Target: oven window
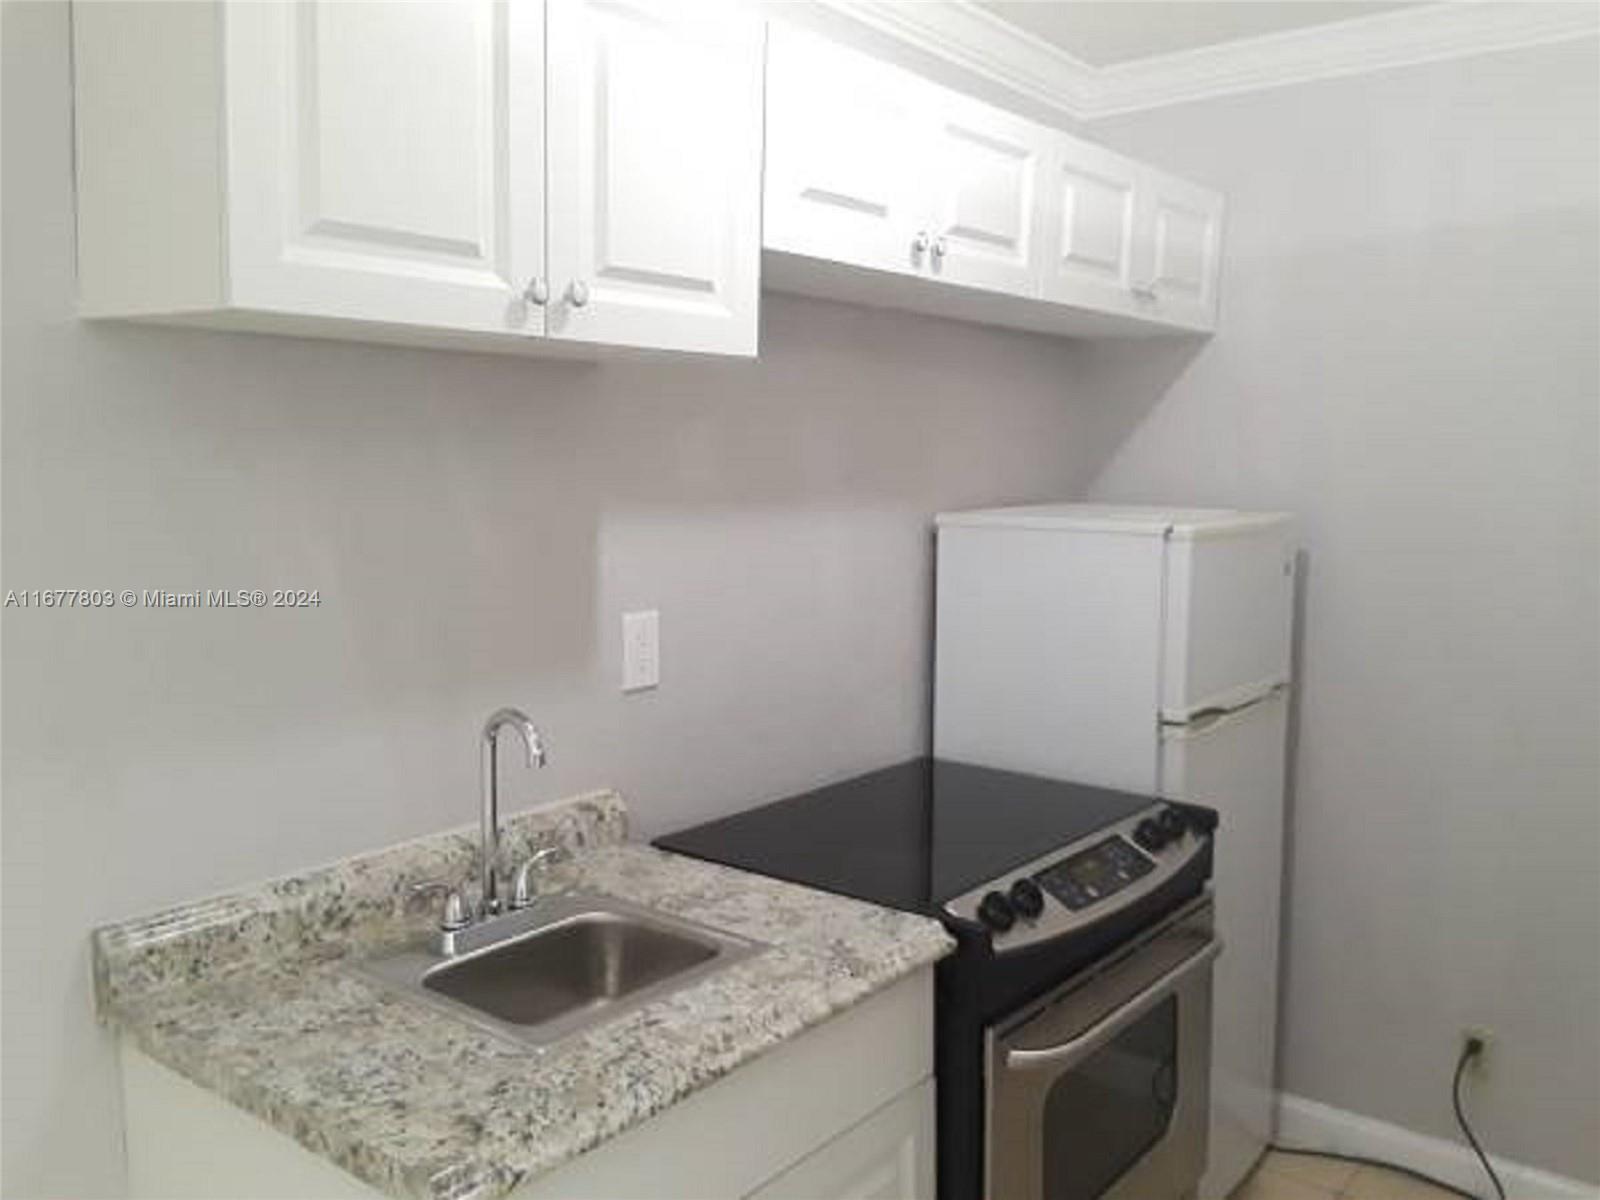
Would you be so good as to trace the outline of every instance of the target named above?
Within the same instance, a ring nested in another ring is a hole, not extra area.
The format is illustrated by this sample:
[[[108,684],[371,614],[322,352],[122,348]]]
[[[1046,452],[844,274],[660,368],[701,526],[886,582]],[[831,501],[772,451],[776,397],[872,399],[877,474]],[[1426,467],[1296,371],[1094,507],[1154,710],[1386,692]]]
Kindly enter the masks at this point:
[[[1163,1137],[1171,1120],[1177,1096],[1177,998],[1172,996],[1055,1082],[1046,1098],[1043,1116],[1043,1193],[1046,1200],[1096,1200]]]

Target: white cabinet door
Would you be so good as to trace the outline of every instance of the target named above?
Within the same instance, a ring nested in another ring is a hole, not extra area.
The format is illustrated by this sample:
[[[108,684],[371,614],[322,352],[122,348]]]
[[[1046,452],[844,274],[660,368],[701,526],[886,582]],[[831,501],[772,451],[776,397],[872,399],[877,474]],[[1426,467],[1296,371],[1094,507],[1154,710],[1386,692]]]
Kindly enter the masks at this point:
[[[1146,312],[1157,319],[1208,329],[1215,325],[1223,201],[1219,194],[1148,168],[1142,172],[1136,227],[1134,282]]]
[[[1131,291],[1137,191],[1140,172],[1138,165],[1101,148],[1073,139],[1061,138],[1053,149],[1046,175],[1047,228],[1043,241],[1043,296],[1051,301],[1126,312],[1134,307],[1134,297]]]
[[[226,305],[247,309],[469,331],[540,332],[543,314],[519,298],[528,280],[543,273],[544,52],[541,5],[473,0],[387,4],[305,0],[298,3],[229,4],[225,10],[228,270]]]
[[[1040,246],[1042,178],[1049,145],[1048,130],[997,109],[947,92],[938,94],[936,119],[928,140],[929,181],[932,203],[929,273],[948,282],[1031,297],[1039,294],[1041,270]]]
[[[933,90],[894,68],[810,34],[774,23],[769,33],[764,244],[771,249],[894,273],[919,273],[927,257],[914,249],[915,238],[929,214],[923,169],[928,107],[934,100]]]
[[[613,0],[549,0],[549,231],[551,293],[546,330],[555,339],[752,355],[756,350],[760,251],[762,28],[752,13],[717,5],[654,5]]]
[[[932,1200],[934,1193],[934,1082],[930,1080],[908,1091],[853,1128],[823,1146],[751,1194],[746,1200]]]

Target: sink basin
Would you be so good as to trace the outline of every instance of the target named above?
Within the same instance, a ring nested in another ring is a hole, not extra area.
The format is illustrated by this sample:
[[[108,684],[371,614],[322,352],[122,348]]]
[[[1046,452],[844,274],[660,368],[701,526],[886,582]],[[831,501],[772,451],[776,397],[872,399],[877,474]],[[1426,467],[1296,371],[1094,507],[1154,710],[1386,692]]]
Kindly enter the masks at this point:
[[[542,1046],[623,1013],[673,989],[682,987],[755,951],[759,945],[703,926],[600,895],[566,894],[541,899],[531,907],[475,926],[462,937],[468,948],[452,957],[416,947],[356,965],[358,973],[524,1045]]]
[[[718,946],[697,936],[670,931],[608,911],[583,913],[489,950],[438,966],[423,975],[422,986],[516,1026],[537,1026],[581,1008],[602,1007],[717,957]]]

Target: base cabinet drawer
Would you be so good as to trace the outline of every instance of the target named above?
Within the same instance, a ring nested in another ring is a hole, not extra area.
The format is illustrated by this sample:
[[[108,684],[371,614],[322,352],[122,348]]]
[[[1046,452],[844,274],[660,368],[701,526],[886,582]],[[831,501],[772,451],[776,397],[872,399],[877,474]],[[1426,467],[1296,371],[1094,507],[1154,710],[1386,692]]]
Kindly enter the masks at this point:
[[[929,1079],[898,1097],[858,1125],[846,1131],[748,1196],[747,1200],[932,1200],[935,1184],[934,1081]]]

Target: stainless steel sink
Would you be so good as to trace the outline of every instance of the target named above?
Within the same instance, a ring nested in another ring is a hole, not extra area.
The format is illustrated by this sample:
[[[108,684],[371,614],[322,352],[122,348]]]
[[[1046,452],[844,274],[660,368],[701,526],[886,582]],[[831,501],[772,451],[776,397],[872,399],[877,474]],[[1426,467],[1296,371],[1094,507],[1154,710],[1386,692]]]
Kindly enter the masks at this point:
[[[355,965],[357,973],[524,1045],[545,1046],[586,1027],[612,1018],[757,951],[759,944],[598,894],[564,894],[541,899],[529,908],[491,919],[471,928],[460,953],[446,958],[432,948],[415,947]]]

